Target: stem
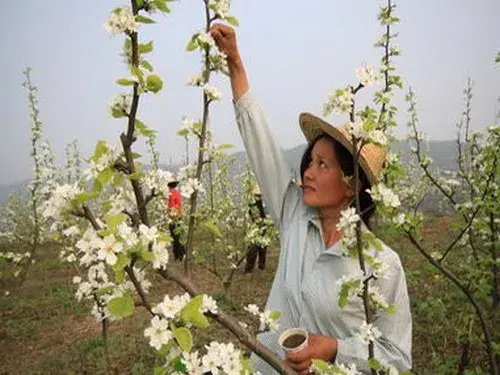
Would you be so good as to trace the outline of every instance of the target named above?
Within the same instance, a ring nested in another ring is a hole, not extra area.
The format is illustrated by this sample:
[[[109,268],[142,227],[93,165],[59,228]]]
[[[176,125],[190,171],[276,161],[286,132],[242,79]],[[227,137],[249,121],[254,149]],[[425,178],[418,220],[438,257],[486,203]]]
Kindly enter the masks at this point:
[[[184,264],[184,271],[186,275],[190,275],[190,263],[192,256],[193,245],[195,225],[195,216],[197,205],[198,192],[195,190],[191,197],[190,204],[188,231],[186,246],[186,254]],[[204,91],[203,96],[203,112],[201,133],[199,138],[197,167],[196,174],[196,179],[200,181],[202,172],[204,156],[204,151],[209,115],[209,106],[211,102]],[[205,82],[209,82],[210,75],[209,48],[205,48],[204,55],[204,60]],[[210,12],[207,0],[203,0],[205,5],[206,29],[208,33],[211,25]]]

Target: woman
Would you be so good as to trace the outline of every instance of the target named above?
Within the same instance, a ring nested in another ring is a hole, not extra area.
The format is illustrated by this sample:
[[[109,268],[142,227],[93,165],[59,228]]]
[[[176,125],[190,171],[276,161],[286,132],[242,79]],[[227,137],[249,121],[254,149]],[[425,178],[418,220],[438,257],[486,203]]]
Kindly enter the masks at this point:
[[[271,214],[279,224],[281,249],[278,266],[267,304],[265,309],[281,311],[280,332],[259,334],[260,341],[283,357],[277,338],[283,330],[294,327],[303,327],[310,332],[309,345],[299,352],[285,355],[284,359],[298,374],[308,374],[312,358],[349,365],[354,362],[360,370],[368,372],[366,365],[368,347],[357,335],[359,328],[366,319],[362,302],[358,297],[342,310],[338,305],[340,286],[337,282],[345,275],[359,272],[359,261],[342,255],[343,249],[339,241],[342,235],[337,228],[341,212],[353,202],[356,194],[353,179],[347,181],[344,176],[353,175],[351,148],[345,128],[335,128],[313,115],[302,114],[300,120],[301,127],[309,143],[301,164],[302,188],[295,183],[296,179],[269,130],[263,112],[249,90],[249,83],[237,46],[234,29],[223,25],[214,25],[210,31],[219,48],[227,55],[237,122],[250,162]],[[373,322],[383,335],[374,341],[376,358],[394,366],[401,371],[411,369],[411,335],[412,325],[405,277],[398,255],[387,247],[377,255],[390,267],[387,276],[374,281],[387,303],[395,305],[397,314],[377,313]],[[360,165],[364,173],[360,198],[366,208],[363,218],[366,224],[374,210],[365,189],[375,182],[383,162],[384,151],[373,145],[369,145],[375,156],[372,161],[369,153],[362,154]],[[255,366],[264,375],[276,373],[273,369],[259,360]]]

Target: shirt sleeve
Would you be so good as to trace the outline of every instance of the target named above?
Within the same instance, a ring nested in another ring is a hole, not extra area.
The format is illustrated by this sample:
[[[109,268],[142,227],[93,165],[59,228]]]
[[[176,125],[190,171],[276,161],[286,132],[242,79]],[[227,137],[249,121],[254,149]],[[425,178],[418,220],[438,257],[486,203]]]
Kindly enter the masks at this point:
[[[378,279],[375,284],[379,289],[386,302],[395,306],[396,310],[395,314],[380,312],[373,321],[373,325],[380,330],[381,336],[374,341],[375,358],[395,367],[401,372],[406,371],[412,368],[411,350],[412,338],[412,321],[405,277],[403,269],[398,256],[395,253],[389,265],[391,271],[386,279]],[[357,336],[352,336],[338,341],[338,350],[335,362],[346,364],[355,363],[360,371],[370,373],[366,363],[368,356],[368,346]]]
[[[235,102],[235,110],[238,127],[244,143],[248,159],[271,215],[277,222],[281,224],[288,219],[301,198],[301,192],[296,184],[293,170],[286,160],[283,152],[276,142],[274,137],[270,131],[267,121],[261,108],[257,101],[249,91]]]

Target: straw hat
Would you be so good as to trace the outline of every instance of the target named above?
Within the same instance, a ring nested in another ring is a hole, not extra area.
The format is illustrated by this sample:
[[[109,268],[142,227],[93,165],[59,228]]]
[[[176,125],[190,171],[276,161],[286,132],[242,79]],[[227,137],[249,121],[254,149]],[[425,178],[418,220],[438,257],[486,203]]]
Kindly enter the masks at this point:
[[[263,195],[261,193],[261,191],[259,187],[258,184],[254,184],[253,189],[252,187],[252,192],[251,192],[253,196],[259,196]]]
[[[325,133],[344,146],[349,152],[354,153],[354,148],[351,141],[351,136],[348,131],[348,123],[336,127],[309,113],[301,113],[299,119],[301,129],[309,144],[322,134]],[[369,182],[372,186],[377,183],[378,177],[386,159],[387,150],[373,143],[368,143],[363,146],[360,153],[359,163],[366,174]]]

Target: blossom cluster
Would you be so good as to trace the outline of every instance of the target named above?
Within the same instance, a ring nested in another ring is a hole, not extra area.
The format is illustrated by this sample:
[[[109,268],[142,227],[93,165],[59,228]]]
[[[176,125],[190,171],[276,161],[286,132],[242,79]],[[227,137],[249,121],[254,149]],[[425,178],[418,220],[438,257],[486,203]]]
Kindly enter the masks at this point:
[[[197,351],[192,353],[182,352],[182,363],[185,365],[187,373],[191,375],[201,375],[207,373],[226,375],[239,375],[243,373],[242,354],[240,350],[236,349],[232,343],[227,344],[215,342],[211,342],[210,344],[205,346],[206,354],[202,356],[199,355]]]
[[[182,295],[177,295],[172,298],[166,294],[163,301],[154,307],[152,311],[155,315],[151,322],[151,326],[147,328],[144,333],[145,337],[149,337],[150,345],[156,349],[159,350],[172,339],[173,335],[172,331],[170,329],[170,320],[179,320],[181,312],[191,300],[191,297],[186,293]],[[205,313],[209,312],[216,315],[218,312],[217,304],[213,298],[207,295],[203,295],[200,311],[201,313]]]
[[[260,311],[258,306],[254,304],[250,304],[244,308],[244,309],[251,314],[258,317],[260,322],[259,329],[260,332],[269,331],[276,331],[279,329],[279,325],[278,321],[281,315],[280,312],[267,310],[262,312]]]
[[[121,6],[114,9],[110,14],[108,18],[105,23],[105,28],[107,32],[114,36],[115,36],[124,32],[137,32],[139,27],[139,23],[137,22],[133,13],[131,9],[127,7]]]

